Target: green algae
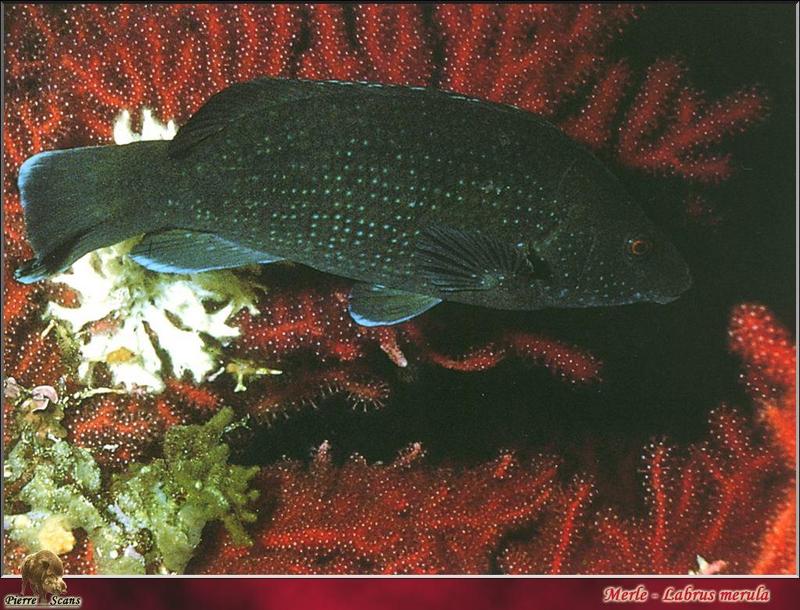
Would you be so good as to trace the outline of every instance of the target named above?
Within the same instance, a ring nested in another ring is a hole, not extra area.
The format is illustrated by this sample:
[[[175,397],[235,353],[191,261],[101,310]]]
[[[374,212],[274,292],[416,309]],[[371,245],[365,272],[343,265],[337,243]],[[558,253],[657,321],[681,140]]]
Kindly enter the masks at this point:
[[[69,552],[75,544],[74,530],[83,529],[89,536],[98,573],[107,574],[182,573],[200,542],[203,528],[212,521],[221,520],[237,545],[250,544],[245,526],[257,517],[248,507],[259,495],[248,486],[258,469],[229,464],[230,449],[222,440],[224,434],[232,425],[234,414],[231,408],[222,408],[204,425],[175,426],[167,431],[163,444],[163,456],[146,464],[132,463],[125,471],[105,480],[91,453],[66,441],[60,422],[70,399],[33,410],[29,391],[24,390],[16,400],[14,429],[16,441],[4,461],[4,527],[10,539],[31,552],[47,548],[61,554]]]

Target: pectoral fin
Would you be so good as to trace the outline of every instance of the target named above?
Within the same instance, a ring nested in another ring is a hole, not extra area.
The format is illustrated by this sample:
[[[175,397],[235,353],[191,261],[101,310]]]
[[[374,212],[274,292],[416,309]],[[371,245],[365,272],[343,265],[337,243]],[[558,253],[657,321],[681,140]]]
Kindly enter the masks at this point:
[[[538,265],[533,265],[527,246],[508,244],[477,231],[467,231],[446,227],[432,227],[422,233],[416,247],[415,255],[419,261],[420,274],[435,287],[445,292],[488,290],[496,287],[505,280],[521,273],[526,273],[543,280],[547,271],[538,267],[545,262],[534,255]]]
[[[349,311],[355,322],[363,326],[374,326],[391,325],[406,321],[426,311],[442,301],[437,298],[415,294],[387,288],[377,285],[360,283],[354,285],[351,291],[349,303]]]
[[[282,260],[278,257],[251,249],[210,233],[176,229],[146,235],[130,252],[130,257],[139,264],[150,270],[162,273],[195,273],[217,269],[233,268],[251,264],[264,264]]]

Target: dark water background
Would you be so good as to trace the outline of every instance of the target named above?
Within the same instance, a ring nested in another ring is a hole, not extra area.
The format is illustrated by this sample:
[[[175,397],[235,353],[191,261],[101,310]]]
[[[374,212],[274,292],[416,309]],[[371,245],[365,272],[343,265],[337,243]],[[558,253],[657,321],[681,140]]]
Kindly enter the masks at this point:
[[[626,489],[639,488],[633,473],[642,447],[652,438],[666,437],[681,444],[705,437],[709,411],[725,402],[747,411],[749,403],[738,381],[739,363],[726,351],[726,329],[731,306],[744,301],[759,301],[769,306],[783,323],[795,329],[795,226],[794,5],[753,4],[653,4],[612,48],[612,55],[628,58],[634,70],[642,70],[658,57],[678,56],[686,61],[692,84],[716,100],[746,85],[759,85],[771,97],[768,119],[721,147],[735,154],[736,175],[722,187],[708,190],[723,219],[715,228],[686,222],[680,211],[689,186],[681,180],[650,177],[613,168],[654,219],[670,233],[692,267],[695,287],[679,300],[666,306],[637,305],[606,309],[509,313],[445,304],[427,314],[448,320],[448,328],[463,335],[506,325],[584,346],[605,361],[604,382],[591,387],[574,387],[557,380],[544,369],[512,359],[487,373],[458,373],[430,366],[416,368],[412,382],[395,382],[391,400],[383,409],[366,413],[351,410],[342,399],[329,400],[317,411],[306,409],[261,431],[240,460],[268,464],[283,455],[307,460],[313,447],[328,439],[340,459],[355,451],[372,460],[390,460],[411,441],[423,441],[431,462],[476,463],[495,457],[500,449],[513,448],[524,454],[554,451]],[[380,352],[375,359],[391,378],[399,373]],[[452,337],[453,346],[463,345],[463,337]]]

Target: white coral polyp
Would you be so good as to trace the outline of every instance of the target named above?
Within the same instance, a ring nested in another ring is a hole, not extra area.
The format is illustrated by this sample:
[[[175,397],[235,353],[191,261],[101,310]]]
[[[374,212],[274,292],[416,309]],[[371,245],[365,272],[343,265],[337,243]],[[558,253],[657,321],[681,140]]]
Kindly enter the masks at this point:
[[[153,115],[151,110],[143,107],[142,114],[142,126],[141,133],[137,133],[131,129],[131,115],[126,109],[115,119],[113,127],[113,139],[116,144],[127,144],[138,141],[159,140],[170,140],[174,138],[177,132],[176,124],[171,120],[165,125],[159,122]]]
[[[245,308],[257,314],[252,293],[247,284],[230,272],[222,271],[193,275],[158,274],[147,271],[125,256],[138,238],[114,246],[97,250],[77,260],[69,270],[53,277],[51,281],[65,284],[79,293],[79,307],[64,307],[51,302],[45,315],[66,323],[80,343],[79,378],[86,383],[91,383],[93,369],[97,363],[104,363],[110,370],[114,383],[129,388],[146,388],[158,392],[164,389],[163,373],[166,365],[160,354],[168,355],[174,375],[180,378],[188,373],[198,383],[220,367],[218,346],[203,339],[207,334],[221,345],[240,335],[238,327],[227,324],[230,317]],[[141,140],[171,139],[177,130],[171,120],[166,126],[158,122],[149,110],[143,109],[142,134],[135,134],[130,127],[130,115],[126,110],[114,123],[114,138],[117,145]],[[218,304],[212,313],[206,311],[204,300]],[[152,341],[147,326],[157,339],[157,346]]]

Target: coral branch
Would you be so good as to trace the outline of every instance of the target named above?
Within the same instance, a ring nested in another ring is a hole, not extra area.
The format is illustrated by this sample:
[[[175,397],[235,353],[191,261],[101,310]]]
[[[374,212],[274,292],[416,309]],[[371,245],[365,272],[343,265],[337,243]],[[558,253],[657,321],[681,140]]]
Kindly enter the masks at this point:
[[[208,562],[196,567],[205,573],[486,573],[490,569],[490,559],[505,534],[533,521],[550,495],[556,470],[554,465],[546,460],[523,466],[508,454],[495,461],[473,469],[429,468],[420,463],[421,448],[414,444],[391,465],[369,465],[356,455],[340,468],[331,465],[327,445],[322,446],[310,471],[292,461],[264,470],[262,486],[278,490],[276,511],[259,532],[251,549],[239,549],[223,536],[216,550],[207,554]]]
[[[647,512],[645,517],[623,518],[618,510],[604,509],[586,510],[576,495],[565,514],[561,505],[548,521],[548,538],[538,537],[528,542],[511,544],[501,558],[501,568],[512,573],[644,573],[689,574],[699,556],[725,560],[726,571],[745,574],[754,568],[761,536],[775,511],[774,499],[782,496],[782,484],[776,484],[774,474],[780,470],[774,451],[756,446],[742,419],[729,412],[719,411],[712,414],[712,441],[690,448],[688,455],[660,442],[649,446],[644,459]]]
[[[442,83],[443,88],[499,102],[508,103],[545,116],[552,116],[577,89],[586,83],[604,61],[603,51],[620,27],[635,16],[636,8],[631,5],[580,5],[566,6],[509,4],[498,8],[479,4],[444,4],[436,8],[436,20],[444,38],[446,53]]]
[[[724,180],[731,175],[730,155],[707,153],[709,145],[716,143],[729,134],[739,132],[764,115],[766,108],[765,97],[754,89],[745,89],[711,105],[703,103],[698,92],[685,84],[685,68],[674,60],[661,60],[652,66],[631,107],[620,131],[618,155],[622,163],[634,168],[678,175],[688,179],[708,182]]]
[[[796,464],[797,444],[796,395],[797,353],[786,329],[781,326],[767,308],[758,304],[743,304],[733,310],[729,332],[731,349],[745,361],[745,372],[741,375],[750,392],[760,404],[760,413],[771,435],[772,440],[780,450],[787,468],[794,471]],[[783,498],[777,501],[777,507],[757,547],[761,550],[751,570],[755,573],[773,573],[794,574],[797,568],[794,542],[796,538],[797,502],[794,483],[786,486]]]
[[[729,332],[731,350],[745,361],[746,367],[742,377],[751,393],[759,400],[766,400],[794,393],[796,388],[796,350],[786,329],[779,325],[770,311],[762,305],[754,304],[744,304],[735,308],[732,314]],[[795,434],[789,435],[793,439]]]
[[[299,374],[294,378],[272,382],[264,386],[263,395],[248,405],[248,410],[262,421],[272,421],[280,415],[286,416],[293,411],[305,406],[317,406],[319,402],[332,396],[341,395],[355,408],[378,408],[383,406],[389,398],[390,388],[386,382],[365,371],[352,367],[333,367]]]

